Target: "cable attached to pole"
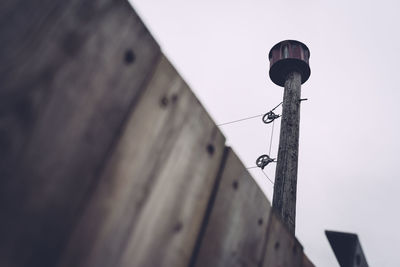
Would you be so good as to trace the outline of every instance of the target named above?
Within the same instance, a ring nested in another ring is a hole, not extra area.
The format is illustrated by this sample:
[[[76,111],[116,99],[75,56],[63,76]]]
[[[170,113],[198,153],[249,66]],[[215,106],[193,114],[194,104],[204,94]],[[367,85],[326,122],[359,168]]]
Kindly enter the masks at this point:
[[[279,118],[281,116],[276,114],[273,111],[280,106],[283,102],[281,102],[275,107],[264,115],[262,119],[264,123],[268,124],[272,122],[272,127],[270,140],[269,149],[268,155],[264,154],[257,158],[256,163],[257,166],[262,170],[269,164],[273,162],[276,162],[275,159],[270,157],[271,153],[272,144],[274,128],[274,123],[275,119]]]
[[[270,141],[269,149],[269,153],[267,154],[271,155],[272,140],[273,139],[274,127],[274,123],[273,121],[272,127]]]
[[[230,124],[239,122],[251,119],[257,118],[262,116],[265,114],[260,114],[262,115],[258,115],[245,118],[236,120],[234,121],[227,122],[220,124],[216,125],[218,126],[221,126]]]
[[[265,113],[262,119],[262,121],[266,124],[268,124],[272,122],[276,119],[280,117],[282,115],[278,115],[274,113],[274,110],[282,104],[284,102],[282,102],[279,104],[271,110],[269,112]]]
[[[277,108],[283,104],[283,102],[280,102],[279,104],[272,109],[266,113],[259,115],[248,117],[245,118],[219,124],[216,126],[222,126],[240,122],[260,117],[262,117],[262,121],[266,124],[272,123],[272,127],[268,152],[268,155],[264,154],[257,158],[256,162],[256,166],[247,168],[246,169],[260,168],[263,173],[272,184],[274,184],[273,182],[264,171],[263,171],[265,167],[271,163],[277,162],[275,159],[270,157],[271,153],[272,143],[274,131],[274,121],[282,116],[273,112],[277,109]]]
[[[271,110],[269,112],[258,115],[253,116],[244,118],[219,124],[216,126],[222,126],[231,124],[248,120],[260,117],[263,117],[263,122],[265,123],[269,123],[276,119],[280,117],[280,115],[276,115],[273,111],[280,106],[283,102],[282,102],[276,106]]]
[[[273,186],[274,184],[274,183],[263,170],[261,170],[262,172],[266,177],[272,184]]]

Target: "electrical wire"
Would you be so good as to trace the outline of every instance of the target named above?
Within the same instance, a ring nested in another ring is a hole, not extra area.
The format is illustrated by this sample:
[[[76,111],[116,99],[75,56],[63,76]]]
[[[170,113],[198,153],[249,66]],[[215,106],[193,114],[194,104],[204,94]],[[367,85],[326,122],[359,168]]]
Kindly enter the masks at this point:
[[[272,184],[274,185],[274,183],[263,170],[260,169],[262,172],[271,183]],[[245,169],[249,169],[260,168],[256,166],[252,167],[249,167]]]
[[[222,126],[231,124],[235,123],[252,119],[257,118],[263,116],[264,116],[268,113],[266,113],[258,115],[245,118],[219,124],[216,126]],[[271,155],[272,142],[273,138],[274,130],[274,119],[272,122],[272,128],[270,138],[269,151],[268,155]],[[263,169],[260,169],[266,178],[270,181],[273,186],[274,184],[274,183],[268,176],[264,171]],[[268,112],[272,112],[273,111],[281,105],[284,103],[282,102],[281,102],[270,111]],[[247,169],[251,169],[260,168],[257,166],[254,166],[250,167],[245,168]]]
[[[273,186],[274,184],[274,183],[263,170],[261,170],[262,172],[271,183]]]
[[[274,127],[274,120],[272,123],[272,127],[270,140],[269,151],[268,155],[271,155],[272,139],[273,139]]]
[[[254,167],[249,167],[245,169],[249,169],[260,168],[257,166],[252,166]]]
[[[216,125],[218,126],[221,126],[230,124],[239,122],[251,119],[257,118],[262,116],[265,114],[260,114],[262,115],[258,115],[254,116],[241,119],[237,120],[224,123],[220,124]]]
[[[275,107],[270,111],[273,111],[281,105],[283,104],[283,101],[281,102]]]
[[[219,124],[216,126],[221,126],[230,124],[239,122],[251,119],[257,118],[265,115],[267,113],[262,113],[264,114],[254,116],[248,117],[245,118],[232,121]],[[271,110],[270,111],[270,112],[273,111],[280,106],[283,102],[280,103]]]

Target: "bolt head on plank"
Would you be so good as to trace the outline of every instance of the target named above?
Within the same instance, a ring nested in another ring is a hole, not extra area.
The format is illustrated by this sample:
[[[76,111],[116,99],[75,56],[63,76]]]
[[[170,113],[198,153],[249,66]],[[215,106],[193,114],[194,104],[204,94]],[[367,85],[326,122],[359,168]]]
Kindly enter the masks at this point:
[[[292,72],[297,72],[301,74],[301,80],[302,84],[306,82],[310,76],[311,72],[309,65],[309,61],[310,53],[308,47],[304,44],[298,41],[294,40],[286,40],[280,42],[273,46],[269,53],[270,68],[269,75],[272,81],[279,86],[284,86],[287,76]]]

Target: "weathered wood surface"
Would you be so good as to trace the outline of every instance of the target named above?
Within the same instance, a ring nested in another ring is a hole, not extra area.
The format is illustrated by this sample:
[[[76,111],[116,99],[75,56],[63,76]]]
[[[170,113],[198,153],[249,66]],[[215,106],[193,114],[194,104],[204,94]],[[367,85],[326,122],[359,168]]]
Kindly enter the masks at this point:
[[[215,200],[212,204],[211,212],[209,218],[206,223],[204,234],[199,240],[200,244],[199,250],[194,257],[196,257],[196,267],[216,266],[259,266],[262,259],[265,240],[270,211],[270,204],[261,190],[255,182],[234,152],[230,149],[217,191]]]
[[[126,0],[63,1],[59,0],[35,2],[3,0],[0,10],[0,208],[2,215],[0,222],[0,265],[9,267],[18,266],[54,266],[74,223],[81,213],[82,204],[96,185],[97,179],[108,154],[119,134],[125,118],[137,99],[160,54],[159,48]]]
[[[31,266],[49,267],[156,266],[313,266],[302,253],[302,249],[298,242],[271,212],[269,204],[233,151],[224,148],[224,137],[176,71],[162,55],[158,46],[139,19],[125,0],[63,1],[46,1],[41,4],[6,0],[1,3],[0,14],[0,207],[2,213],[0,224],[0,266],[14,267]]]
[[[71,239],[60,266],[97,266],[187,266],[198,234],[222,158],[225,139],[187,86],[166,59],[162,58],[150,83],[130,118],[100,180],[99,185],[94,191],[88,207],[83,211],[83,215]]]
[[[265,247],[265,253],[262,266],[265,267],[299,267],[303,266],[303,259],[304,255],[302,246],[295,237],[289,230],[285,224],[280,220],[279,215],[275,214],[275,212],[271,212],[270,219],[268,224],[267,239]]]
[[[281,218],[284,223],[288,226],[289,231],[295,234],[296,201],[297,187],[298,156],[299,142],[300,105],[301,89],[301,75],[296,72],[292,72],[287,78],[284,88],[284,96],[282,108],[282,114],[280,136],[276,173],[273,198],[273,208]]]

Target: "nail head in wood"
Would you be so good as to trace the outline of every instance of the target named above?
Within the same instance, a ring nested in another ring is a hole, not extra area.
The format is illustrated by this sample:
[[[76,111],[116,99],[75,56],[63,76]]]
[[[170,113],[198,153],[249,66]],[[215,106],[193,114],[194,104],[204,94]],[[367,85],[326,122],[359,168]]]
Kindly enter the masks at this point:
[[[135,55],[133,51],[131,50],[127,50],[125,53],[125,63],[128,64],[132,64],[135,60]]]

